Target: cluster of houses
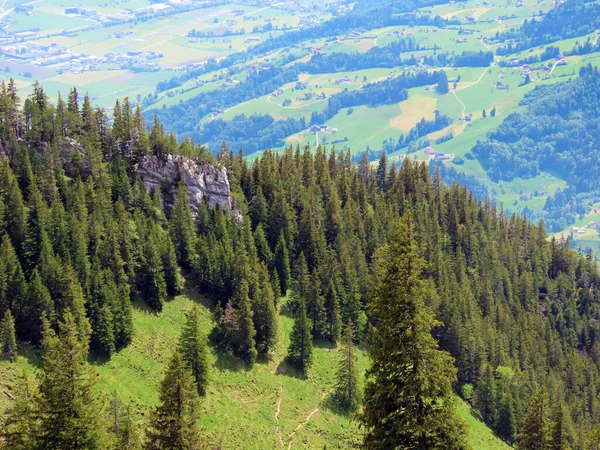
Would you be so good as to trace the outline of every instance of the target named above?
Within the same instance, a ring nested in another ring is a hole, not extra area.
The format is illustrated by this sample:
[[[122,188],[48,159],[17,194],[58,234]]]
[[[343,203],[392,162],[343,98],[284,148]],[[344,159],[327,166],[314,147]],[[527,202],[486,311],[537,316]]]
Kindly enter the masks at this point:
[[[424,151],[431,158],[432,158],[436,160],[448,160],[452,159],[452,155],[441,152],[436,151],[432,146],[427,146]]]

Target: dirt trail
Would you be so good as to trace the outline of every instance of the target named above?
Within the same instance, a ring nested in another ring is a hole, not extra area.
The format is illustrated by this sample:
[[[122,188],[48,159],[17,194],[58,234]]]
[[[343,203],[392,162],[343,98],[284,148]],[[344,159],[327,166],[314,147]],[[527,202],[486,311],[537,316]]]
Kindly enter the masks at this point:
[[[281,408],[282,397],[283,391],[283,384],[281,383],[278,397],[276,403],[276,408],[275,417],[277,425],[276,426],[276,431],[278,435],[281,447],[284,447],[284,442],[283,437],[281,433],[279,422],[279,415]]]
[[[305,425],[308,424],[313,415],[317,413],[320,409],[320,405],[317,408],[310,412],[303,422],[302,422],[296,426],[296,427],[293,431],[288,437],[288,450],[291,450],[293,442],[294,435]],[[321,398],[321,404],[327,394],[326,392],[323,392]]]

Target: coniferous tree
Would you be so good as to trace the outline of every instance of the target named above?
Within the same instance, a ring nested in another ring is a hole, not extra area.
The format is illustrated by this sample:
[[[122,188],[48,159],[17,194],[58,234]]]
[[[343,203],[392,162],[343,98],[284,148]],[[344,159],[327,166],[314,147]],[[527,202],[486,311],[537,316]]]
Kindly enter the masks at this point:
[[[141,448],[141,437],[139,431],[139,426],[134,419],[130,406],[128,405],[125,410],[121,415],[116,433],[116,448],[120,449],[137,450]]]
[[[474,394],[474,404],[482,416],[484,421],[488,424],[491,424],[495,416],[494,405],[495,405],[496,387],[492,367],[488,364],[485,369],[485,370],[476,387]]]
[[[340,302],[334,282],[333,277],[330,281],[325,294],[325,307],[327,318],[327,336],[330,341],[335,344],[340,340],[342,325],[340,313]]]
[[[564,408],[562,402],[559,402],[558,407],[555,409],[550,431],[551,435],[551,440],[549,450],[571,450],[571,448],[568,439],[568,433],[566,428]]]
[[[156,311],[161,312],[166,296],[166,284],[164,275],[162,262],[160,259],[153,233],[149,233],[148,238],[144,247],[144,261],[142,269],[142,282],[140,289],[147,304]]]
[[[300,297],[297,307],[295,322],[290,335],[290,344],[288,350],[287,359],[291,366],[305,374],[308,370],[312,363],[312,339],[310,331],[310,323],[306,314],[306,307],[304,299]]]
[[[209,377],[208,346],[205,335],[202,332],[200,326],[200,310],[198,306],[194,305],[186,314],[186,321],[183,328],[180,340],[181,353],[184,360],[189,366],[195,379],[198,395],[205,396]]]
[[[14,319],[9,308],[7,309],[0,323],[0,354],[12,361],[17,357],[17,345]]]
[[[361,400],[361,392],[358,383],[359,376],[358,369],[358,359],[354,352],[354,343],[355,333],[353,324],[350,322],[345,327],[340,350],[340,359],[336,376],[335,397],[342,406],[352,411],[356,410],[360,404]]]
[[[39,394],[36,382],[24,371],[19,374],[14,391],[14,402],[9,408],[4,416],[0,418],[0,436],[1,448],[8,450],[29,450],[37,448],[42,443],[38,441],[39,425],[38,398]]]
[[[511,394],[507,392],[502,395],[499,403],[496,422],[494,428],[499,437],[512,445],[514,443],[516,432],[516,416],[513,398]]]
[[[50,293],[42,281],[38,271],[34,269],[29,281],[26,285],[24,296],[28,301],[24,304],[17,322],[21,331],[20,337],[37,345],[41,340],[42,336],[42,326],[44,318],[50,320],[54,312],[54,305]]]
[[[291,274],[289,256],[284,234],[282,230],[279,236],[275,250],[274,265],[276,271],[280,282],[280,295],[285,296],[289,287],[290,278]]]
[[[171,236],[179,262],[186,270],[190,269],[194,258],[195,236],[195,229],[189,205],[186,186],[182,183],[178,187],[169,221],[169,225]]]
[[[256,347],[258,352],[262,354],[268,354],[275,346],[277,334],[277,314],[272,286],[266,266],[262,265],[259,276],[258,283],[260,287],[255,294],[253,305],[254,315],[254,324],[256,331]]]
[[[238,306],[236,321],[237,325],[236,353],[245,361],[248,366],[252,367],[256,360],[257,354],[255,336],[256,338],[256,331],[254,327],[252,305],[248,293],[249,289],[248,284],[245,280],[240,283],[237,294]]]
[[[39,438],[45,448],[68,449],[106,449],[106,439],[105,435],[106,425],[102,420],[103,414],[103,405],[95,391],[96,375],[89,366],[86,360],[86,349],[79,340],[78,327],[71,313],[68,309],[59,325],[59,332],[58,336],[50,327],[45,327],[44,344],[45,351],[40,379],[40,398],[39,402],[40,424]]]
[[[549,450],[551,442],[551,434],[549,412],[549,404],[548,395],[545,387],[541,387],[534,395],[530,401],[524,416],[523,421],[519,429],[516,443],[519,450]]]
[[[430,294],[426,280],[422,279],[423,259],[419,256],[414,236],[411,214],[407,213],[402,219],[390,244],[378,252],[378,278],[372,313],[374,326],[370,355],[372,363],[368,371],[364,402],[365,406],[361,421],[365,429],[364,448],[371,449],[406,448],[421,449],[458,449],[467,448],[464,438],[464,426],[457,416],[453,406],[451,385],[456,378],[456,370],[453,366],[451,356],[440,350],[431,333],[432,328],[438,324],[425,305],[425,300]]]
[[[179,352],[175,351],[169,362],[159,389],[160,395],[160,405],[152,412],[148,428],[146,433],[147,441],[143,448],[149,450],[194,450],[198,448],[199,442],[199,433],[197,423],[197,415],[199,411],[197,391],[191,370]]]

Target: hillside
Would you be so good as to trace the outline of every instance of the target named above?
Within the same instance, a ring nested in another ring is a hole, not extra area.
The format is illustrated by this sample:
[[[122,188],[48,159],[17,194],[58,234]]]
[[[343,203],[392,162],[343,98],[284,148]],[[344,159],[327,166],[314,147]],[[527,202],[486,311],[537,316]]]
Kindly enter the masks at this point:
[[[326,343],[315,347],[315,366],[306,379],[298,376],[295,371],[281,362],[288,346],[292,319],[285,315],[280,315],[281,331],[272,361],[260,361],[254,369],[248,370],[236,359],[211,350],[210,362],[213,369],[206,399],[203,403],[200,418],[202,431],[216,447],[230,449],[273,449],[278,448],[309,449],[326,447],[333,449],[359,448],[360,434],[357,422],[350,419],[348,414],[336,408],[330,397],[335,377],[337,350]],[[189,296],[179,296],[166,303],[163,312],[157,316],[140,301],[134,303],[134,336],[131,345],[108,361],[92,360],[92,366],[101,376],[100,389],[108,398],[115,393],[127,403],[132,402],[142,419],[158,401],[156,387],[162,377],[166,360],[173,350],[185,319],[184,313],[193,302]],[[504,450],[509,448],[483,424],[472,416],[467,405],[461,401],[458,413],[469,423],[469,442],[475,450]],[[0,392],[10,391],[19,370],[35,371],[38,360],[37,351],[30,350],[12,364],[0,359]],[[197,302],[202,305],[202,325],[205,332],[209,332],[213,325],[208,303],[201,297],[195,296]],[[367,355],[362,350],[358,352],[361,372],[367,367]],[[0,415],[10,402],[6,395],[0,395]]]

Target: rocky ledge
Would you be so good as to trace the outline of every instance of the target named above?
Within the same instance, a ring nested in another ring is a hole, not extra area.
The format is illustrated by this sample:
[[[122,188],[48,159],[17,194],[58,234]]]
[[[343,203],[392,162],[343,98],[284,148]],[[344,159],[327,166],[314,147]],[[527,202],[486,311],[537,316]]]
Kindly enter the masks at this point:
[[[163,158],[152,155],[144,157],[137,167],[144,184],[149,191],[160,189],[164,199],[173,199],[180,180],[187,186],[187,192],[191,211],[194,217],[204,200],[210,210],[218,205],[223,210],[231,211],[238,222],[243,218],[232,203],[228,178],[226,168],[219,168],[211,164],[198,164],[182,156],[169,155]]]

